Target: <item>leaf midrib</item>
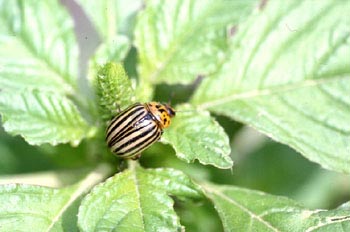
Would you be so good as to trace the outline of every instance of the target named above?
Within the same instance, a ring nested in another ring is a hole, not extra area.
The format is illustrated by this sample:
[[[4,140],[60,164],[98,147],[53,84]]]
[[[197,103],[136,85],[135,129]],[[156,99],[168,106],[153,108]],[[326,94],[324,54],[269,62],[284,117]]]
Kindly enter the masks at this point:
[[[265,220],[260,216],[250,210],[243,205],[225,195],[222,191],[219,191],[207,185],[203,185],[205,186],[202,186],[205,190],[211,193],[216,195],[222,199],[228,202],[233,204],[240,209],[246,213],[252,218],[250,219],[255,219],[263,224],[268,228],[271,229],[276,232],[280,232],[277,228],[273,227],[269,222]]]
[[[317,86],[331,82],[336,82],[348,78],[350,79],[349,74],[350,76],[350,70],[347,70],[342,73],[337,73],[336,77],[330,78],[324,78],[326,77],[315,79],[307,79],[302,81],[289,84],[270,86],[266,88],[257,89],[249,90],[245,92],[235,93],[209,101],[197,104],[194,101],[194,103],[199,109],[204,110],[211,108],[217,107],[233,101],[242,100],[253,98],[258,98],[262,96],[268,96],[280,94],[288,92],[295,90],[300,90],[301,88],[305,88]],[[336,74],[331,74],[333,76]]]
[[[131,171],[132,180],[133,180],[135,188],[135,192],[137,200],[138,206],[138,210],[139,212],[143,231],[146,231],[144,218],[142,209],[141,196],[144,194],[140,193],[140,185],[139,185],[137,172],[138,172],[136,165],[137,164],[132,164]]]

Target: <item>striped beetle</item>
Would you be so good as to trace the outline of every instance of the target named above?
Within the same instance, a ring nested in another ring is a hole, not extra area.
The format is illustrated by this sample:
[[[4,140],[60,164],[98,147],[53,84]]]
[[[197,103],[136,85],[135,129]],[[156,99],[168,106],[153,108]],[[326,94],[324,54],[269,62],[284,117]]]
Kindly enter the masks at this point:
[[[121,112],[115,117],[112,120],[108,126],[106,132],[106,141],[112,152],[119,157],[126,158],[137,159],[140,157],[140,153],[147,148],[160,139],[164,128],[167,128],[170,124],[171,118],[175,116],[175,110],[168,105],[156,102],[151,102],[147,103],[136,103]]]

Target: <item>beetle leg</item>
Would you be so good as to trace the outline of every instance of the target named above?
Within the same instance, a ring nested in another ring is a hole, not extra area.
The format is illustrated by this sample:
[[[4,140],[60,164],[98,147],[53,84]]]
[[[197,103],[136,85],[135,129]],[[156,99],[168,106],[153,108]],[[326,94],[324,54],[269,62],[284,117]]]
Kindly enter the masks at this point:
[[[131,158],[133,160],[137,160],[141,157],[141,153],[140,153],[136,155]]]

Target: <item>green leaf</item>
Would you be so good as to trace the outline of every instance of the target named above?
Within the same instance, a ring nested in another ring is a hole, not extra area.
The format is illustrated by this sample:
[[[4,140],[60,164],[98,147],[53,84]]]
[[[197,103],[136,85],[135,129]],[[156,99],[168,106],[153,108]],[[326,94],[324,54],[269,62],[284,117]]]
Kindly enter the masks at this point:
[[[270,195],[261,192],[245,189],[229,186],[206,185],[204,188],[206,194],[212,201],[222,221],[225,231],[286,231],[290,232],[295,231],[348,231],[350,228],[350,208],[348,203],[334,210],[309,210],[294,201],[284,197]]]
[[[96,52],[90,61],[90,68],[93,71],[89,70],[92,76],[95,72],[96,74],[94,67],[105,64],[112,61],[115,62],[119,62],[123,60],[127,54],[129,50],[131,45],[129,40],[124,36],[116,36],[113,40],[106,42],[103,43],[98,47]]]
[[[115,116],[118,111],[125,108],[131,104],[134,100],[134,92],[132,88],[131,83],[122,65],[110,62],[105,65],[99,69],[96,78],[96,86],[99,104],[101,110],[102,116],[105,120],[111,119],[111,117]]]
[[[32,89],[34,88],[58,92],[71,93],[76,86],[75,80],[77,76],[78,60],[78,47],[75,39],[73,22],[68,14],[58,1],[47,1],[43,2],[31,1],[12,1],[0,0],[0,83],[1,89],[12,90]]]
[[[49,143],[55,145],[59,143],[65,143],[70,142],[74,145],[77,145],[82,138],[91,136],[94,132],[94,128],[89,127],[85,120],[81,116],[74,104],[68,99],[62,96],[48,92],[40,92],[36,90],[31,91],[23,91],[22,94],[4,91],[0,92],[0,112],[2,116],[3,125],[6,131],[14,135],[18,134],[24,137],[27,142],[33,145],[37,145],[45,143]]]
[[[204,75],[214,72],[218,67],[225,57],[225,52],[227,49],[227,44],[226,31],[228,26],[236,24],[250,12],[253,6],[258,2],[254,0],[249,1],[245,0],[225,1],[226,0],[213,1],[208,1],[182,0],[176,1],[152,0],[147,2],[146,8],[144,12],[140,13],[135,31],[135,44],[138,49],[140,60],[140,76],[145,82],[158,83],[162,82],[171,83],[189,83],[195,79],[198,75]]]
[[[172,119],[172,123],[169,128],[165,129],[165,133],[162,137],[162,141],[171,144],[175,150],[178,157],[187,162],[192,162],[196,159],[203,164],[210,164],[220,168],[232,168],[233,162],[230,156],[230,148],[228,136],[220,125],[210,116],[209,112],[205,111],[196,110],[189,106],[177,107],[177,115]]]
[[[100,36],[101,41],[95,53],[89,62],[89,76],[92,81],[98,72],[99,66],[104,65],[108,62],[121,62],[125,58],[131,47],[130,36],[130,31],[132,31],[136,13],[141,6],[141,1],[137,0],[138,1],[127,2],[118,0],[106,1],[90,1],[92,0],[84,1],[78,0],[78,2],[88,16]],[[126,27],[127,31],[124,30]]]
[[[80,182],[70,187],[59,189],[29,185],[18,184],[0,185],[0,231],[28,231],[28,229],[38,232],[43,231],[78,231],[77,224],[77,216],[78,208],[82,195],[90,189],[94,185],[106,177],[107,173],[109,173],[111,169],[104,165],[101,165],[94,171]]]
[[[121,0],[102,1],[86,0],[76,0],[79,4],[84,10],[95,27],[101,37],[102,41],[112,41],[117,34],[126,34],[133,29],[133,22],[137,11],[141,8],[142,2],[141,0],[128,1],[128,2]]]
[[[96,76],[98,78],[101,72],[101,66],[104,66],[108,64],[108,62],[121,62],[125,57],[131,46],[130,42],[125,36],[121,36],[117,35],[115,38],[110,41],[105,41],[101,44],[99,46],[94,54],[89,61],[88,73],[88,77],[90,82],[94,83]],[[121,75],[126,76],[124,69]],[[118,85],[119,90],[121,86]],[[114,104],[110,106],[115,106],[113,101]],[[116,91],[111,91],[114,92]]]
[[[159,231],[178,231],[182,229],[179,220],[172,207],[174,202],[168,195],[184,198],[201,198],[201,191],[182,172],[171,169],[143,169],[137,166],[135,169],[124,171],[107,180],[106,182],[95,187],[92,191],[83,201],[78,213],[78,225],[82,231]]]
[[[216,113],[224,115],[252,126],[276,140],[289,145],[311,160],[320,164],[326,168],[341,172],[350,173],[349,141],[350,137],[350,100],[349,96],[350,88],[350,20],[346,13],[350,11],[350,2],[324,0],[315,4],[311,1],[294,1],[268,1],[264,9],[249,18],[246,23],[242,24],[232,40],[230,57],[218,73],[203,81],[192,100],[193,104]]]
[[[77,231],[77,228],[72,227],[74,221],[76,221],[75,216],[78,207],[74,203],[75,199],[69,199],[74,189],[66,188],[68,189],[57,190],[45,187],[34,186],[15,184],[10,185],[4,185],[0,186],[0,209],[0,227],[1,231],[27,231],[29,227],[34,231],[63,231],[66,225],[70,226],[71,231]],[[72,220],[69,223],[67,219]],[[73,208],[69,209],[70,205]]]

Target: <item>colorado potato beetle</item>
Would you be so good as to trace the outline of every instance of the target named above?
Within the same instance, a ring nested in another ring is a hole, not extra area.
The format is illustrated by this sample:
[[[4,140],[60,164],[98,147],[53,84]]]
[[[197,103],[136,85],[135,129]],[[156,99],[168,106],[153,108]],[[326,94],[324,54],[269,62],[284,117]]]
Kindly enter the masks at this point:
[[[168,105],[156,102],[151,102],[147,103],[136,103],[122,111],[115,117],[112,120],[109,124],[106,131],[106,142],[113,153],[119,157],[135,159],[139,158],[141,152],[160,139],[164,128],[167,128],[170,124],[171,118],[175,116],[175,110]]]

